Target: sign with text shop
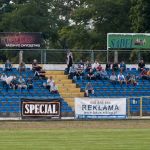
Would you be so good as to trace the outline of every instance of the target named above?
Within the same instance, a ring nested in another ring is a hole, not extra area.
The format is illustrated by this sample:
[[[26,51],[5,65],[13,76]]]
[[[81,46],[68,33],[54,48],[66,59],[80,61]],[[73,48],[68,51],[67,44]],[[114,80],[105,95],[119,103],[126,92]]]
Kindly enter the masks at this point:
[[[21,107],[22,111],[22,117],[60,117],[60,102],[57,100],[32,100],[24,99],[23,98]]]
[[[19,48],[23,49],[26,48],[39,48],[41,47],[42,39],[42,34],[37,32],[38,33],[26,32],[0,32],[0,49],[6,48],[10,48],[14,49]]]
[[[150,49],[150,34],[148,33],[108,33],[107,38],[107,49],[128,49],[126,50],[135,49]]]
[[[101,118],[108,119],[115,118],[117,119],[122,118],[126,118],[126,98],[75,98],[75,117],[78,119],[103,119]]]

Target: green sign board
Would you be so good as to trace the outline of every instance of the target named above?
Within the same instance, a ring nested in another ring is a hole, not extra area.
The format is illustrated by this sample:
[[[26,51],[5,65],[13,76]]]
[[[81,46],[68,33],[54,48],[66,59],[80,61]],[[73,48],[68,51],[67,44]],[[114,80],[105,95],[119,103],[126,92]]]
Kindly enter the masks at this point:
[[[133,49],[150,49],[150,34],[138,33],[108,33],[107,38],[107,49],[128,49],[126,50]]]

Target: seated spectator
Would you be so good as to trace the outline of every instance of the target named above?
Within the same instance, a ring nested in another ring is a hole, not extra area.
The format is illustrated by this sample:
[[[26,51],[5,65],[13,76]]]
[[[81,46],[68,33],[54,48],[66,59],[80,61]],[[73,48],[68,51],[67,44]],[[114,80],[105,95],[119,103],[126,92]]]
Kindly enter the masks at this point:
[[[141,71],[145,68],[145,64],[143,59],[141,59],[138,65],[138,70]]]
[[[114,63],[112,66],[112,70],[114,71],[118,71],[119,67],[118,68],[118,63]]]
[[[19,82],[18,87],[20,89],[27,89],[27,86],[25,81],[22,77],[21,75],[18,80],[18,84]]]
[[[147,79],[149,79],[150,81],[150,68],[147,72]]]
[[[120,64],[120,69],[121,71],[125,71],[126,69],[126,65],[123,60]]]
[[[92,70],[92,66],[90,62],[88,60],[85,64],[84,68],[85,70],[85,72],[89,72],[90,70],[91,68]]]
[[[125,82],[125,78],[123,74],[122,73],[121,71],[118,75],[118,81],[120,84],[121,85]]]
[[[105,70],[108,71],[111,69],[111,65],[109,61],[106,65],[106,66]]]
[[[98,61],[95,61],[92,65],[92,69],[95,70],[96,70],[99,65]]]
[[[55,82],[52,83],[54,84],[52,84],[50,89],[50,93],[55,94],[59,93],[58,92],[58,88],[55,84]]]
[[[10,61],[8,59],[5,64],[5,71],[12,71],[12,65]]]
[[[6,84],[7,75],[4,73],[3,73],[0,78],[0,80],[2,84],[3,87],[3,89]]]
[[[140,74],[140,78],[145,79],[147,79],[147,73],[146,69],[142,69],[141,73]]]
[[[10,83],[10,88],[13,88],[15,91],[18,87],[19,83],[16,77],[17,76],[13,76],[13,78]]]
[[[24,62],[22,62],[20,63],[18,68],[19,72],[22,72],[26,70],[26,67]]]
[[[70,68],[69,72],[69,76],[71,79],[75,78],[73,77],[77,75],[76,74],[77,68],[76,70],[75,65],[72,65]]]
[[[43,85],[46,89],[50,90],[51,86],[53,85],[54,81],[51,75],[47,80],[47,82],[45,83],[43,83]]]
[[[78,79],[82,80],[84,75],[84,70],[78,68],[76,72],[75,78],[77,78],[74,80]]]
[[[101,64],[99,64],[96,69],[97,73],[98,72],[102,70],[102,68]]]
[[[125,78],[126,82],[126,85],[129,85],[131,82],[131,74],[129,72]]]
[[[12,76],[14,75],[7,77],[5,86],[6,88],[6,90],[7,92],[10,87],[11,89],[11,83],[14,78],[16,78],[16,76]]]
[[[89,72],[88,71],[87,79],[90,80],[95,80],[96,78],[93,70],[91,68]]]
[[[81,59],[80,62],[78,64],[78,68],[84,69],[84,63]]]
[[[117,75],[116,77],[115,72],[112,72],[111,76],[110,77],[110,81],[113,85],[117,83]]]
[[[138,84],[136,80],[136,76],[134,75],[132,75],[131,78],[131,84],[133,84],[135,86]]]
[[[41,71],[42,67],[38,65],[38,63],[36,59],[34,59],[32,65],[32,70],[35,71],[39,71],[37,72]]]
[[[27,88],[28,90],[33,88],[33,80],[30,76],[26,81]]]
[[[109,77],[106,70],[102,69],[99,73],[100,77],[100,79],[108,79]]]
[[[89,96],[89,92],[90,93],[94,94],[94,90],[90,82],[88,82],[85,87],[85,96],[88,97]]]

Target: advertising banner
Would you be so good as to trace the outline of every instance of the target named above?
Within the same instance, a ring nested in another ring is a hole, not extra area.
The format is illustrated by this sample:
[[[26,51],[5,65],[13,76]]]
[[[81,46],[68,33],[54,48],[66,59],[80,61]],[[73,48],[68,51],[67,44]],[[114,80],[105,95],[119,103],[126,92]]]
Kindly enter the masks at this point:
[[[21,103],[21,107],[22,117],[34,117],[32,118],[39,117],[60,117],[60,106],[61,106],[59,101],[55,99],[51,100],[42,100],[22,99]]]
[[[75,117],[78,119],[90,119],[111,118],[126,118],[126,98],[75,98]]]
[[[24,49],[25,48],[40,48],[42,43],[42,34],[37,32],[38,33],[26,32],[0,32],[0,49],[9,48],[15,49],[18,48]]]
[[[108,33],[107,38],[107,49],[128,49],[126,50],[135,49],[150,49],[150,34],[148,33]]]

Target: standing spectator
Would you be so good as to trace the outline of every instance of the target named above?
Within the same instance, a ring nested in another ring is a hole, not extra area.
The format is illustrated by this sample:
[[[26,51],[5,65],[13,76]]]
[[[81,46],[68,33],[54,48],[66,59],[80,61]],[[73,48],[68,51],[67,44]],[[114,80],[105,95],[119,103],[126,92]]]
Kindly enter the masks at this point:
[[[12,65],[10,61],[8,59],[5,64],[5,71],[12,71]]]
[[[112,70],[114,71],[118,71],[119,67],[118,68],[118,63],[116,61],[112,66]]]
[[[123,74],[122,73],[121,71],[118,75],[118,81],[120,84],[121,85],[125,82],[125,78]]]
[[[73,57],[72,52],[69,51],[67,54],[67,70],[68,74],[71,66],[72,68],[73,61]]]
[[[125,71],[126,69],[126,65],[123,60],[120,64],[120,69],[121,71]]]
[[[111,76],[110,77],[110,81],[114,86],[117,82],[117,75],[116,77],[115,72],[112,72]]]
[[[145,68],[145,64],[143,59],[141,59],[138,65],[138,70],[141,71]]]
[[[26,67],[24,62],[21,62],[19,65],[18,69],[20,73],[26,70]]]
[[[109,61],[106,65],[106,66],[105,70],[108,71],[111,69],[111,65]]]
[[[94,94],[94,90],[90,82],[88,82],[85,87],[85,96],[88,97],[89,96],[89,92],[90,93]]]

